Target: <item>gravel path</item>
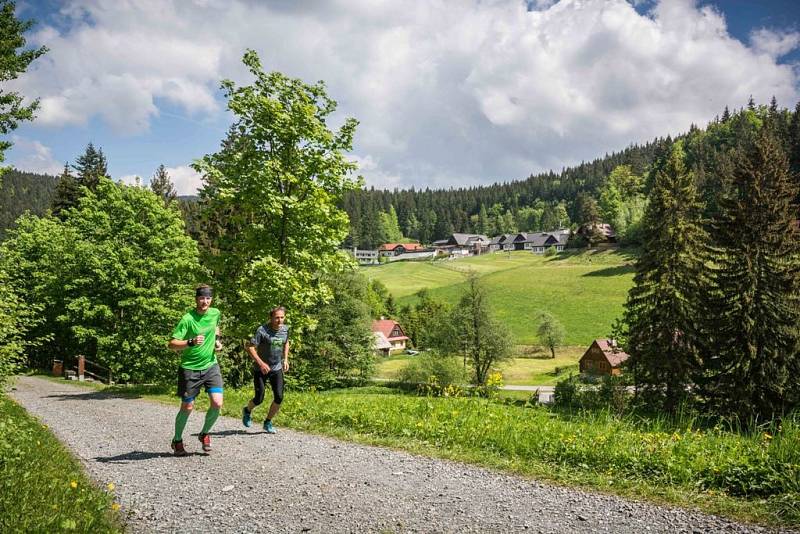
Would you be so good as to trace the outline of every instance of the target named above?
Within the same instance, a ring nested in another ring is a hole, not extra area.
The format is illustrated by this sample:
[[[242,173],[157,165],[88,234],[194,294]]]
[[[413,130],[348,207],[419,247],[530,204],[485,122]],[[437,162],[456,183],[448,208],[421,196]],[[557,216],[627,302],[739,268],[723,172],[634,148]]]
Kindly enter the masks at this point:
[[[264,434],[258,425],[246,430],[236,418],[220,417],[212,433],[214,450],[210,455],[202,455],[195,435],[202,423],[202,414],[192,414],[185,439],[190,456],[176,459],[168,451],[176,408],[143,400],[134,400],[32,377],[22,377],[10,394],[31,413],[39,417],[83,462],[91,476],[102,484],[113,482],[132,532],[507,532],[766,532],[762,529],[690,511],[671,509],[558,487],[453,462],[429,459],[391,450],[351,444],[281,428],[276,436]]]

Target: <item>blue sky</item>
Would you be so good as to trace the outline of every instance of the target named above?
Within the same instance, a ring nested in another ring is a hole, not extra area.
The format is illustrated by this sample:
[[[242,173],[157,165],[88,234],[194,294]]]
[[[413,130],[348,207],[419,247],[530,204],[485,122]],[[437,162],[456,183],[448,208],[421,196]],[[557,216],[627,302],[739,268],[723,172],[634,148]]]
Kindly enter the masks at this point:
[[[146,182],[160,163],[166,165],[181,193],[192,193],[201,181],[189,166],[193,160],[215,150],[232,119],[218,90],[220,79],[249,82],[240,57],[247,47],[258,51],[265,66],[308,81],[326,80],[330,95],[340,103],[333,127],[347,115],[360,120],[352,155],[368,185],[387,188],[468,186],[523,178],[529,174],[575,164],[653,137],[685,131],[691,123],[703,124],[727,107],[742,107],[751,94],[763,104],[774,94],[782,106],[793,107],[800,98],[800,3],[786,0],[696,2],[692,0],[637,1],[613,0],[372,1],[328,0],[294,2],[139,0],[120,2],[101,0],[19,1],[18,15],[39,21],[28,37],[33,44],[45,44],[52,50],[10,87],[43,102],[37,120],[14,131],[7,160],[21,169],[53,173],[80,154],[90,140],[106,152],[112,177],[129,181],[137,174]]]

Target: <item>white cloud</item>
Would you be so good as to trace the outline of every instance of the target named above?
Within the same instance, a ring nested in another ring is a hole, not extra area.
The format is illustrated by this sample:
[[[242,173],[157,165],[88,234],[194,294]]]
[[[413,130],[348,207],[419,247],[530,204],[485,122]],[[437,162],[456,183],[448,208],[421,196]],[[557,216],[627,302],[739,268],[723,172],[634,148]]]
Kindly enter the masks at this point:
[[[202,184],[202,176],[192,168],[188,166],[178,166],[176,167],[168,167],[166,170],[179,195],[195,195]]]
[[[14,144],[9,155],[9,163],[19,169],[36,173],[55,175],[60,175],[64,166],[64,162],[58,162],[53,156],[51,148],[38,141],[14,135],[11,139]]]
[[[755,50],[766,54],[774,58],[779,58],[797,49],[800,45],[800,33],[796,32],[789,32],[775,31],[764,28],[759,29],[751,32],[750,39]]]
[[[540,170],[556,169],[665,134],[685,131],[691,123],[703,124],[727,106],[742,107],[751,94],[761,103],[775,95],[781,105],[792,106],[798,98],[798,78],[791,66],[778,64],[776,59],[798,46],[798,34],[760,30],[752,35],[750,46],[729,36],[723,16],[709,6],[699,7],[694,0],[662,0],[644,17],[626,0],[491,0],[378,2],[341,0],[265,3],[247,1],[71,0],[60,15],[71,22],[68,32],[42,26],[33,39],[52,48],[19,83],[25,94],[43,96],[37,125],[88,124],[97,117],[120,133],[145,133],[165,102],[199,118],[220,114],[224,105],[216,96],[220,78],[250,81],[239,60],[246,47],[257,49],[267,69],[276,69],[308,81],[326,80],[329,94],[341,104],[336,119],[354,115],[360,122],[353,153],[360,155],[367,183],[379,186],[457,186],[521,178]],[[184,194],[200,183],[189,167],[184,168]]]

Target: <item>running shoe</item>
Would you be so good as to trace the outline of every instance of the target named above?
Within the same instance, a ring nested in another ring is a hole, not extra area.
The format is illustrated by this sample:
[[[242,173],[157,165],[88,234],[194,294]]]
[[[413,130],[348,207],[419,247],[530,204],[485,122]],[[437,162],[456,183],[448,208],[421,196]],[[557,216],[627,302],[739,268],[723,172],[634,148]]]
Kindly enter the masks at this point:
[[[269,434],[275,434],[278,432],[277,431],[273,426],[271,421],[267,421],[265,420],[263,427],[264,431]]]
[[[246,427],[251,427],[252,420],[251,417],[251,413],[247,408],[246,406],[242,408],[242,424]]]
[[[210,435],[201,433],[202,434],[199,434],[198,438],[202,445],[202,450],[205,452],[209,452],[212,450],[211,446],[211,442]]]
[[[173,451],[174,456],[178,457],[182,457],[188,454],[184,447],[183,440],[179,441],[171,441],[171,448]]]

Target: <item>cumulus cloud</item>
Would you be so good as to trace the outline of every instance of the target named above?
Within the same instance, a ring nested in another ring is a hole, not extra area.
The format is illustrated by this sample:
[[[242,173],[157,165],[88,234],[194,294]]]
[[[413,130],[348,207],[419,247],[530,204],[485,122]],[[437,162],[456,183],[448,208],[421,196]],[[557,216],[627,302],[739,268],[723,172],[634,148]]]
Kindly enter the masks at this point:
[[[341,0],[265,3],[248,1],[70,0],[61,11],[67,31],[44,25],[33,39],[52,48],[20,82],[26,94],[42,96],[40,125],[88,124],[97,117],[122,134],[143,134],[165,103],[201,118],[221,113],[224,106],[216,93],[220,78],[250,81],[239,60],[246,47],[258,50],[267,69],[276,69],[308,81],[323,79],[340,106],[335,120],[354,115],[360,122],[354,149],[368,184],[379,186],[447,187],[516,179],[544,170],[556,169],[661,135],[683,132],[693,123],[704,124],[726,106],[742,107],[751,94],[761,103],[775,95],[781,105],[792,106],[798,98],[798,74],[776,60],[798,46],[798,35],[764,29],[752,34],[750,45],[730,37],[722,14],[692,0],[661,0],[643,16],[626,0],[533,0],[376,2]],[[196,182],[186,173],[187,189]]]
[[[759,29],[751,32],[750,39],[754,47],[755,51],[764,53],[774,58],[779,58],[791,52],[800,46],[800,33],[794,32],[775,31],[764,28]]]
[[[202,184],[202,176],[192,168],[187,165],[182,166],[172,167],[165,168],[176,190],[179,195],[195,195]]]
[[[11,151],[9,162],[16,168],[27,171],[41,174],[60,175],[63,169],[64,163],[55,160],[51,148],[38,141],[14,135],[11,140],[14,144]]]

